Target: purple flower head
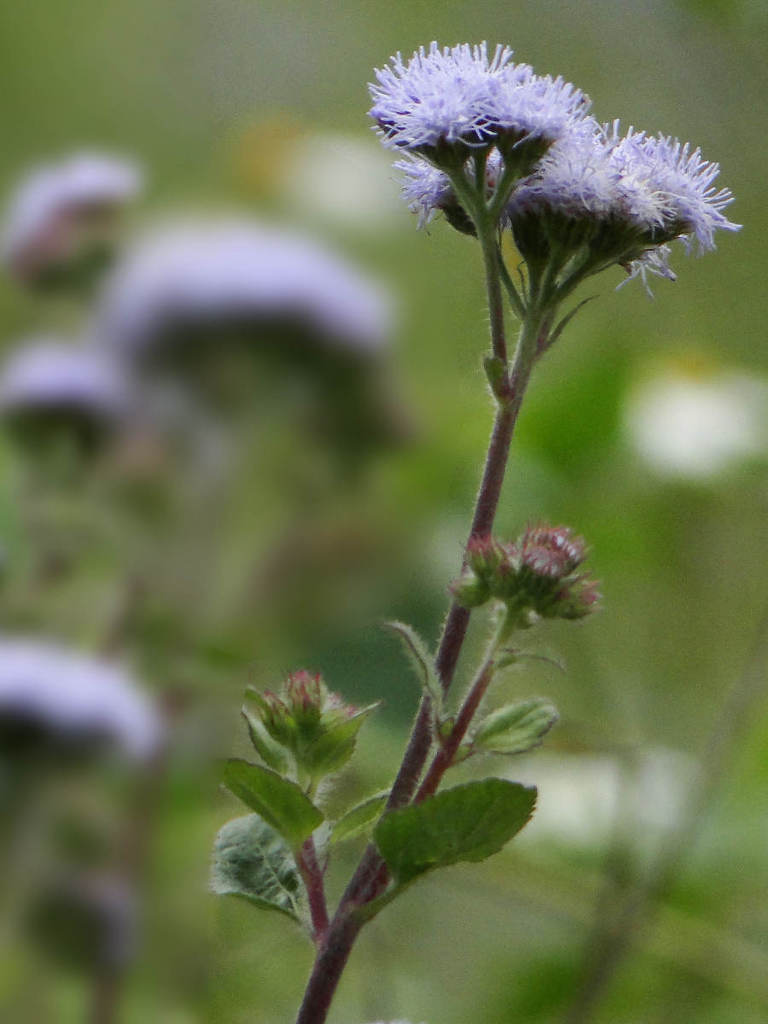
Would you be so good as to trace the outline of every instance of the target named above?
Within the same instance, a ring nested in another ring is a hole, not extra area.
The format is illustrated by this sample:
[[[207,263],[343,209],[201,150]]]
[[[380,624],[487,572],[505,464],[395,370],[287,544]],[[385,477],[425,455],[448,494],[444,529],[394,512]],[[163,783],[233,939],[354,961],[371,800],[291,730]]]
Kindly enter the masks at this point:
[[[156,750],[162,732],[159,715],[152,703],[128,672],[114,663],[82,654],[45,641],[37,641],[25,638],[5,637],[0,640],[0,731],[6,739],[33,739],[68,748],[107,742],[132,758],[147,758]]]
[[[476,230],[473,222],[456,197],[453,184],[447,174],[424,160],[409,155],[407,159],[396,161],[394,167],[406,176],[401,190],[411,212],[419,214],[419,229],[428,224],[436,212],[442,212],[453,227],[463,233],[474,235]],[[485,174],[487,191],[486,198],[491,197],[503,165],[499,151],[492,151],[488,156],[485,167]],[[472,171],[469,161],[464,169],[469,184]]]
[[[630,129],[626,136],[611,146],[610,160],[618,168],[623,180],[640,182],[659,206],[660,229],[656,232],[665,242],[680,237],[689,247],[696,239],[702,252],[715,248],[714,235],[716,230],[738,230],[740,226],[728,220],[723,211],[734,199],[732,192],[728,188],[717,189],[714,183],[719,173],[719,165],[703,160],[699,147],[692,150],[690,144],[661,135],[651,136]]]
[[[572,220],[608,218],[614,213],[617,201],[617,175],[609,163],[603,137],[596,123],[592,122],[583,130],[571,133],[560,140],[553,146],[531,175],[522,182],[512,194],[508,207],[510,219],[529,214],[541,216],[551,212]]]
[[[174,223],[157,229],[139,240],[118,267],[108,285],[96,326],[97,334],[122,353],[140,357],[149,354],[168,337],[188,329],[217,331],[232,323],[257,328],[276,322],[294,323],[330,349],[372,355],[384,348],[390,326],[387,296],[372,281],[323,246],[299,234],[246,219]]]
[[[576,127],[588,114],[591,102],[588,96],[561,77],[537,76],[529,65],[519,65],[508,68],[502,85],[493,89],[496,108],[492,115],[493,120],[500,130],[500,134],[510,134],[513,146],[519,146],[529,140],[537,139],[545,143],[546,147]]]
[[[11,197],[6,214],[2,234],[2,258],[14,276],[26,283],[34,283],[51,268],[71,258],[81,239],[82,233],[91,229],[95,221],[115,212],[138,195],[142,184],[142,173],[133,162],[106,154],[84,152],[73,155],[62,161],[41,166],[30,172],[22,181]]]
[[[490,58],[486,43],[474,46],[467,44],[442,49],[433,41],[428,49],[420,48],[406,64],[399,53],[392,59],[391,65],[375,71],[378,84],[371,84],[370,89],[374,104],[369,113],[378,125],[385,145],[410,150],[441,164],[445,155],[498,143],[507,152],[527,141],[537,140],[544,148],[566,131],[571,122],[584,116],[589,106],[588,97],[561,79],[536,76],[528,65],[514,65],[510,48],[498,46]]]
[[[498,46],[489,60],[486,43],[473,46],[465,44],[440,49],[434,40],[427,51],[422,46],[405,65],[400,52],[391,59],[391,65],[374,71],[377,83],[369,86],[373,104],[369,114],[378,125],[385,143],[393,147],[419,151],[430,151],[441,144],[463,143],[472,146],[485,144],[496,132],[491,116],[499,106],[498,93],[513,52],[507,47]]]
[[[554,144],[533,173],[513,192],[506,213],[519,248],[526,258],[548,259],[557,250],[563,262],[581,252],[581,265],[590,274],[618,262],[634,276],[652,273],[674,279],[667,265],[668,242],[678,237],[688,245],[696,237],[702,249],[712,248],[715,229],[737,230],[721,211],[733,200],[729,190],[716,191],[713,182],[718,172],[718,166],[702,161],[700,151],[663,137],[653,138],[632,129],[622,138],[617,121],[606,127],[584,121],[579,130],[572,131]]]
[[[403,173],[402,195],[411,211],[419,216],[418,225],[420,229],[430,222],[436,212],[458,204],[456,200],[451,182],[447,174],[423,160],[410,156],[406,159],[395,161],[394,168]]]
[[[11,352],[0,372],[0,417],[21,429],[35,422],[55,429],[70,424],[94,440],[116,427],[129,413],[131,402],[131,385],[126,373],[109,355],[94,348],[75,346],[53,338],[38,338],[27,341]]]

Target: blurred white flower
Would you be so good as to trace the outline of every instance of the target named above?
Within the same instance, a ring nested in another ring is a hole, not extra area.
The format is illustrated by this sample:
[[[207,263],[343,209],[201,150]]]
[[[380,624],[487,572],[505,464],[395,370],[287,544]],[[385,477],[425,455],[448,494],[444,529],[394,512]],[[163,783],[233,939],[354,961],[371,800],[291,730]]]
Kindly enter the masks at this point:
[[[678,371],[657,376],[639,386],[629,395],[625,411],[625,424],[631,442],[641,456],[660,473],[694,479],[703,479],[718,474],[733,464],[768,452],[768,383],[743,373],[724,372],[693,376]]]
[[[300,137],[291,145],[290,158],[286,160],[280,179],[283,197],[290,209],[306,218],[353,229],[381,229],[395,222],[401,211],[397,186],[394,182],[388,157],[374,141],[332,134],[315,134]]]
[[[165,334],[191,327],[219,327],[227,323],[260,325],[282,319],[306,329],[330,348],[374,354],[385,346],[390,327],[389,302],[381,287],[319,243],[300,234],[245,219],[176,222],[153,230],[138,240],[110,279],[95,327],[97,337],[126,354],[141,355],[152,349]]]
[[[3,733],[30,728],[55,742],[75,746],[92,741],[109,741],[129,757],[139,759],[149,757],[156,750],[162,731],[160,715],[149,698],[125,669],[110,661],[80,653],[48,641],[14,637],[0,638],[0,729]]]
[[[526,841],[557,841],[579,846],[602,846],[610,837],[620,810],[626,815],[639,840],[652,840],[678,820],[688,794],[695,767],[693,759],[678,751],[652,748],[639,752],[632,769],[624,770],[618,758],[608,755],[566,755],[541,754],[511,771],[509,776],[517,781],[535,784],[539,791],[536,810],[531,822],[521,835]]]
[[[37,167],[25,176],[10,198],[2,231],[2,256],[12,273],[22,281],[31,282],[51,268],[67,260],[78,245],[80,230],[96,218],[111,214],[136,197],[142,187],[142,175],[137,165],[127,159],[94,152],[80,152],[61,161]]]
[[[38,337],[25,340],[10,352],[0,372],[0,415],[4,417],[54,413],[61,415],[69,413],[109,424],[122,418],[128,412],[131,396],[130,383],[122,367],[105,352],[89,347],[76,346],[52,337]]]

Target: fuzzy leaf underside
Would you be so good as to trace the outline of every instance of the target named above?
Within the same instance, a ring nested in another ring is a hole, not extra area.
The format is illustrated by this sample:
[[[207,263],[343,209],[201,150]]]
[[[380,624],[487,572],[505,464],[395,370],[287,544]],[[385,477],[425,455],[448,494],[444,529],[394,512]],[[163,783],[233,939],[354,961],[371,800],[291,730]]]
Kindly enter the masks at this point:
[[[391,811],[379,821],[374,831],[374,838],[398,886],[403,886],[430,870],[464,861],[481,861],[499,851],[531,819],[536,799],[536,789],[497,778],[464,784],[442,792],[417,804]]]
[[[281,912],[301,923],[303,919],[304,892],[294,860],[284,839],[256,813],[228,821],[219,831],[214,842],[210,882],[210,888],[216,895],[231,895],[243,898],[262,908]]]

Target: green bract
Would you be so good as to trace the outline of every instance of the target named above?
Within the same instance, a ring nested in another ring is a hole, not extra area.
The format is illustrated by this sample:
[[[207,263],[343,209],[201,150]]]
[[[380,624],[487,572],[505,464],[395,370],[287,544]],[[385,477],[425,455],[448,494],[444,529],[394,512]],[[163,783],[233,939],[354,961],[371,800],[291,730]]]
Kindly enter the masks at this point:
[[[257,711],[244,710],[252,743],[263,761],[277,771],[287,772],[292,761],[299,779],[307,777],[313,782],[341,768],[353,754],[358,732],[366,718],[379,705],[373,704],[361,709],[345,704],[339,696],[329,691],[320,675],[300,671],[290,675],[278,694],[268,691],[262,694],[250,688],[245,695]]]

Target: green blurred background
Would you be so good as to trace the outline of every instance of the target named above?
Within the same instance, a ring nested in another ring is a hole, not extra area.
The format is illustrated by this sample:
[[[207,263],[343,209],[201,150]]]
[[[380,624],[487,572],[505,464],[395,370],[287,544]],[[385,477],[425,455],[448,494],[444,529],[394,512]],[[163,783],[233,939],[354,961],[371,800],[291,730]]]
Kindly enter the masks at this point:
[[[580,625],[552,624],[530,636],[529,649],[561,659],[567,671],[533,659],[504,683],[505,694],[551,696],[563,719],[543,751],[498,769],[541,786],[541,815],[511,847],[485,865],[456,867],[422,883],[368,927],[353,955],[329,1019],[335,1024],[399,1018],[430,1024],[529,1024],[562,1020],[574,993],[612,838],[618,834],[619,879],[641,873],[679,813],[685,785],[757,638],[768,593],[768,432],[756,408],[758,444],[701,473],[671,472],[638,454],[626,410],[648,381],[716,382],[732,373],[766,379],[766,120],[768,9],[763,0],[662,0],[658,3],[318,2],[37,0],[0,6],[0,113],[5,129],[0,178],[7,192],[31,164],[87,144],[133,154],[145,164],[149,184],[136,221],[178,209],[269,211],[321,233],[392,289],[399,309],[392,384],[407,424],[399,443],[338,488],[312,481],[313,449],[285,421],[227,483],[212,519],[178,500],[163,529],[173,540],[130,652],[150,687],[183,686],[216,724],[216,737],[182,742],[162,783],[146,884],[142,947],[122,1000],[121,1022],[282,1024],[293,1019],[313,952],[290,923],[205,892],[209,852],[216,829],[240,809],[217,785],[211,757],[245,749],[237,715],[245,684],[274,686],[286,671],[303,666],[322,670],[332,688],[359,703],[382,696],[385,708],[366,730],[343,790],[354,797],[382,788],[398,760],[418,694],[394,642],[378,626],[379,618],[405,618],[435,641],[461,553],[492,415],[481,372],[486,320],[478,250],[440,220],[418,233],[366,122],[366,83],[392,52],[437,40],[504,42],[539,72],[561,74],[591,94],[596,116],[688,138],[722,164],[722,180],[738,197],[730,212],[745,228],[700,261],[675,253],[676,284],[658,281],[651,300],[637,281],[618,291],[619,271],[594,282],[597,294],[536,373],[522,416],[498,518],[498,534],[513,535],[531,518],[567,523],[586,536],[605,597],[604,612]],[[594,1014],[604,1024],[757,1024],[768,1019],[768,717],[758,697],[674,883]],[[42,630],[84,644],[91,638],[123,555],[108,541],[87,545],[80,572],[26,615]],[[12,1021],[68,1022],[86,1020],[87,986],[77,974],[39,962],[29,950],[0,969]],[[1,342],[77,318],[71,307],[31,299],[0,283]],[[14,492],[15,458],[4,444],[0,529],[11,569],[31,540]],[[330,876],[337,892],[360,850],[349,849]]]

